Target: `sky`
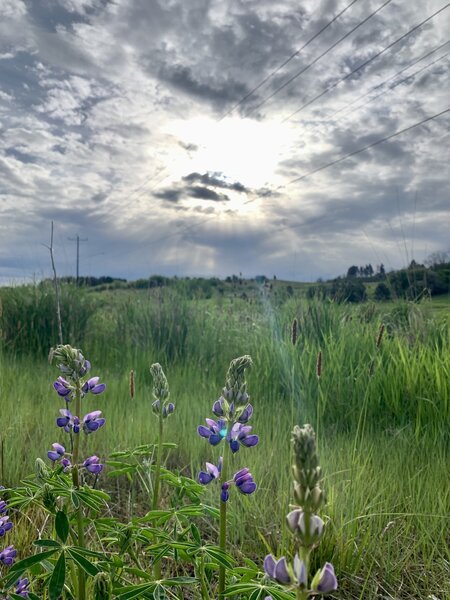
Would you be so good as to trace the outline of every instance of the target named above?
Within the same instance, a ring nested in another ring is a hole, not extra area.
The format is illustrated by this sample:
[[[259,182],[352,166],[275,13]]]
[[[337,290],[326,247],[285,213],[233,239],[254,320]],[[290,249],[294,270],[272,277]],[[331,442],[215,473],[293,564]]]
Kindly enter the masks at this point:
[[[54,221],[54,254],[58,275],[75,275],[77,234],[80,238],[80,274],[135,279],[157,274],[185,276],[274,275],[281,279],[312,281],[345,273],[351,264],[383,264],[387,270],[450,248],[449,124],[450,8],[441,0],[0,0],[0,284],[31,281],[51,275],[49,250],[51,222]],[[383,143],[376,142],[406,129]]]

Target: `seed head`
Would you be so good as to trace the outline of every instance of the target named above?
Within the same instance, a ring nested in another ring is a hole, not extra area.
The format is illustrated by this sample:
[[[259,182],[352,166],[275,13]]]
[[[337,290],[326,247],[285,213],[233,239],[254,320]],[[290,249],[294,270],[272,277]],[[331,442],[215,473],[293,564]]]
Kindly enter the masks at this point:
[[[130,399],[133,400],[134,400],[135,394],[135,374],[133,368],[130,372],[129,377],[129,389]]]
[[[376,347],[377,349],[380,348],[382,341],[383,336],[385,328],[385,324],[381,324],[379,329],[376,341]]]
[[[298,334],[298,322],[296,318],[294,318],[291,328],[291,340],[293,345],[295,346],[297,342]]]
[[[320,379],[322,372],[322,352],[323,351],[319,350],[317,358],[316,367],[316,374],[318,379]]]

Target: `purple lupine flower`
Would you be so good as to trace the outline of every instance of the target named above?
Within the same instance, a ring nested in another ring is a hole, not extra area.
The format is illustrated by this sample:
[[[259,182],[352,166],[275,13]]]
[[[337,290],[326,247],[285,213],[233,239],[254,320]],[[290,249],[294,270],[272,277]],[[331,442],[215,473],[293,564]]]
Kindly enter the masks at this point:
[[[59,460],[63,458],[65,453],[65,448],[61,445],[59,443],[56,443],[52,444],[53,451],[48,451],[47,456],[48,454],[48,458],[54,462]]]
[[[7,503],[4,501],[0,501],[0,514],[6,512],[7,508]]]
[[[247,406],[246,406],[241,414],[238,419],[238,422],[244,424],[248,422],[248,421],[251,417],[253,413],[253,407],[251,404],[247,404]]]
[[[13,528],[13,523],[9,521],[9,516],[5,515],[7,516],[0,517],[0,537],[2,537],[9,531]]]
[[[106,387],[106,384],[102,383],[100,384],[98,383],[100,378],[97,376],[95,376],[86,381],[82,387],[82,391],[85,395],[89,392],[96,394],[102,394]]]
[[[75,434],[79,433],[80,429],[80,421],[79,417],[75,416],[67,409],[60,409],[61,417],[56,418],[56,426],[63,428],[68,434],[72,428]]]
[[[236,422],[233,426],[230,432],[227,436],[227,440],[233,453],[236,453],[239,449],[240,444],[241,444],[247,447],[251,447],[257,445],[259,441],[259,437],[256,435],[249,435],[252,430],[252,426],[244,425],[242,423]]]
[[[11,566],[13,563],[17,555],[17,552],[12,544],[4,549],[0,552],[0,563],[4,564],[6,566]]]
[[[71,461],[67,458],[63,458],[60,463],[63,467],[63,471],[66,473],[68,473],[69,472],[72,465],[71,466]]]
[[[97,456],[93,455],[85,460],[83,464],[84,467],[91,473],[98,475],[103,469],[104,465],[100,463],[100,458]]]
[[[289,584],[292,582],[285,557],[280,558],[278,561],[274,558],[272,554],[270,554],[265,557],[264,562],[264,569],[267,575],[271,578],[282,584]]]
[[[79,371],[79,375],[80,377],[84,377],[90,369],[91,368],[91,364],[89,360],[85,359],[83,364]]]
[[[325,594],[337,590],[338,586],[337,578],[336,578],[333,565],[327,561],[322,569],[318,571],[312,582],[311,587],[314,592],[319,593],[323,593]]]
[[[293,568],[294,574],[297,580],[298,585],[303,588],[307,588],[307,575],[306,566],[303,560],[299,556],[298,554],[295,554],[293,562]]]
[[[305,513],[300,509],[295,509],[286,516],[288,526],[291,532],[302,538],[306,537],[308,540],[317,541],[322,535],[324,527],[324,522],[319,516],[312,514],[309,519],[309,532],[306,531],[306,526]]]
[[[223,417],[225,413],[224,410],[224,401],[223,397],[221,397],[213,404],[212,411],[216,417]]]
[[[257,484],[253,480],[253,478],[248,468],[243,468],[234,475],[233,479],[239,491],[244,494],[251,494],[257,489]]]
[[[22,578],[17,581],[15,585],[16,586],[15,593],[19,596],[23,598],[29,598],[29,592],[28,588],[30,583],[28,579],[29,578]]]
[[[101,417],[102,411],[94,411],[85,415],[83,419],[83,429],[86,434],[89,434],[97,430],[104,425],[105,419]]]
[[[200,425],[197,430],[200,436],[208,439],[209,443],[214,446],[220,443],[222,439],[227,436],[227,422],[223,419],[218,419],[217,422],[211,419],[207,418],[206,421],[208,427]]]
[[[53,386],[59,396],[64,397],[68,396],[71,392],[72,388],[69,382],[61,376],[60,375],[54,383]]]
[[[219,478],[221,472],[223,459],[220,457],[217,467],[211,463],[206,462],[206,471],[201,471],[198,476],[199,483],[203,485],[207,485],[212,481]]]
[[[163,418],[166,418],[175,411],[175,407],[174,403],[170,402],[165,406],[163,408]]]
[[[227,482],[226,482],[222,484],[221,491],[221,501],[223,502],[227,502],[229,498],[229,485],[231,485]]]

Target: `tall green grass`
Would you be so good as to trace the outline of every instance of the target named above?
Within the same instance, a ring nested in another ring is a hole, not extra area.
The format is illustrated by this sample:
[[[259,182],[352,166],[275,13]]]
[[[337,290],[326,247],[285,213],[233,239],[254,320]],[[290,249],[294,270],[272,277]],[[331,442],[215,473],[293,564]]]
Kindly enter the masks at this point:
[[[86,410],[102,409],[108,423],[91,443],[93,451],[104,454],[156,439],[156,422],[151,413],[151,384],[148,369],[150,362],[162,362],[178,409],[169,424],[168,436],[179,445],[169,456],[170,465],[194,475],[214,450],[195,432],[219,394],[230,358],[246,353],[253,355],[254,367],[247,378],[255,410],[253,426],[261,441],[257,447],[238,452],[236,465],[248,464],[260,486],[253,498],[233,498],[231,530],[237,550],[260,561],[265,551],[286,551],[290,542],[283,523],[290,497],[290,432],[293,424],[310,421],[317,429],[329,498],[327,510],[332,520],[316,558],[317,564],[331,558],[338,567],[341,585],[338,598],[424,598],[432,594],[443,600],[450,589],[449,554],[450,495],[448,468],[450,463],[449,428],[450,331],[447,321],[433,318],[419,308],[408,304],[345,306],[293,298],[279,307],[266,295],[257,304],[231,298],[193,302],[171,289],[145,292],[118,291],[93,298],[88,293],[75,290],[86,310],[84,320],[64,308],[73,331],[65,341],[80,345],[108,386],[107,392],[96,400],[87,399]],[[38,335],[49,343],[56,343],[54,326],[37,317],[51,305],[51,297],[32,287],[30,300],[25,289],[3,292],[2,330],[13,331],[18,314],[31,339],[4,336],[0,367],[1,413],[1,435],[4,445],[2,483],[13,483],[32,470],[35,456],[43,456],[59,435],[53,423],[61,404],[51,385],[56,373],[46,363],[47,346],[31,341]],[[127,482],[121,481],[117,492],[131,516],[133,495]],[[299,340],[293,347],[288,333],[294,316],[299,322]],[[128,390],[129,369],[136,371],[136,398],[130,401]],[[318,380],[314,366],[320,349],[323,357],[323,374]],[[387,326],[379,349],[375,343],[381,322]]]

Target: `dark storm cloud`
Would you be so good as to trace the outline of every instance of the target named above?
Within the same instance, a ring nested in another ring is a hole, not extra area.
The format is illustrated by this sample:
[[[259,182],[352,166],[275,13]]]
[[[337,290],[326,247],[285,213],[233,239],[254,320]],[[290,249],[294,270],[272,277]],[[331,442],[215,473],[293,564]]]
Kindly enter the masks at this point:
[[[206,187],[200,186],[191,186],[186,189],[186,193],[190,196],[198,199],[211,200],[217,202],[221,202],[230,200],[228,196],[224,194],[219,194],[213,190]]]
[[[205,185],[233,190],[237,192],[246,192],[250,191],[240,182],[235,182],[231,183],[224,180],[220,178],[221,173],[206,173],[202,174],[195,172],[193,172],[184,177],[183,176],[183,180],[189,182],[199,182]]]

